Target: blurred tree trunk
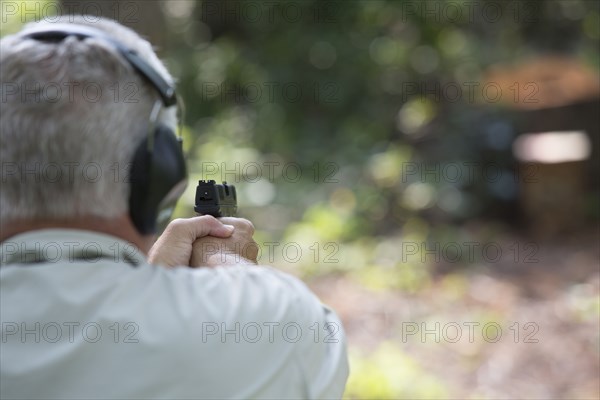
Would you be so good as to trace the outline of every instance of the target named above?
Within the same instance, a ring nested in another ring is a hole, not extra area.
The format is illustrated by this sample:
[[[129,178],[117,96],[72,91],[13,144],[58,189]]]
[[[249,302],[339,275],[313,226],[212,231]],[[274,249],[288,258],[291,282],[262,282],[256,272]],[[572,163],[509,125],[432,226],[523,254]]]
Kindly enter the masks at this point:
[[[94,16],[101,16],[107,18],[113,19],[126,26],[131,28],[150,41],[159,55],[165,49],[167,42],[167,33],[165,17],[161,5],[161,1],[123,0],[60,0],[60,12],[64,15],[71,15],[84,14]],[[90,22],[96,19],[91,17]]]

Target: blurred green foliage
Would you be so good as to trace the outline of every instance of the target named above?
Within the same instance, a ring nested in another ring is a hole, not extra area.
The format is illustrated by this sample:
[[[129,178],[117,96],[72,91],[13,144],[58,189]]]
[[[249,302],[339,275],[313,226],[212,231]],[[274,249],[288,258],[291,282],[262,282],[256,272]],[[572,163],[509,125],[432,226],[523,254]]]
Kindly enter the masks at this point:
[[[473,100],[465,93],[453,102],[431,94],[431,86],[481,82],[487,68],[497,62],[512,63],[551,53],[563,53],[598,69],[598,3],[589,1],[493,2],[483,0],[465,3],[448,1],[252,2],[181,1],[162,3],[169,25],[168,64],[180,80],[179,87],[186,104],[186,122],[193,140],[188,153],[194,177],[224,178],[239,185],[241,212],[275,240],[328,241],[344,243],[392,233],[408,234],[416,217],[430,224],[425,235],[456,235],[455,224],[478,216],[515,210],[517,188],[514,181],[486,182],[479,177],[469,178],[468,163],[496,162],[507,177],[515,172],[510,146],[517,132],[501,106],[482,100],[482,93],[475,91]],[[463,179],[452,183],[442,176],[445,166],[458,166]],[[189,216],[191,190],[178,211]]]

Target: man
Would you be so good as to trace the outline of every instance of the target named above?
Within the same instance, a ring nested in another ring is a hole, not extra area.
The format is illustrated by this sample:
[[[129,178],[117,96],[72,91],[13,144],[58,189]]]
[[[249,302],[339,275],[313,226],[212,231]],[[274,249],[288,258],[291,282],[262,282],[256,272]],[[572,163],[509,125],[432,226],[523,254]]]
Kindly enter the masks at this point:
[[[343,330],[335,314],[320,303],[301,281],[274,269],[257,265],[252,223],[244,219],[203,216],[172,221],[155,242],[156,221],[168,215],[170,202],[181,193],[181,158],[173,144],[176,121],[172,78],[147,43],[132,31],[110,20],[69,16],[61,19],[56,25],[47,22],[27,25],[22,32],[1,39],[2,112],[0,118],[0,152],[2,160],[2,188],[0,192],[0,295],[1,305],[0,398],[71,398],[137,398],[340,398],[349,372]]]

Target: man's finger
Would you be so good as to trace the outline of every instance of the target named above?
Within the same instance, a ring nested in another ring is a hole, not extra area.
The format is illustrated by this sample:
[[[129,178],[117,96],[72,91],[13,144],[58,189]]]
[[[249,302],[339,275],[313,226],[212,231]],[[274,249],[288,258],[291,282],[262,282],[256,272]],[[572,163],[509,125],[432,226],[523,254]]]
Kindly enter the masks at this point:
[[[169,228],[175,231],[180,235],[184,235],[189,238],[190,243],[194,241],[198,238],[204,237],[209,235],[213,236],[226,238],[231,236],[235,228],[234,226],[225,224],[210,215],[205,215],[184,219],[176,219],[169,224]]]
[[[233,217],[223,217],[218,220],[225,224],[229,224],[234,226],[238,229],[245,232],[250,232],[248,233],[253,234],[255,230],[254,226],[251,221],[243,218]]]

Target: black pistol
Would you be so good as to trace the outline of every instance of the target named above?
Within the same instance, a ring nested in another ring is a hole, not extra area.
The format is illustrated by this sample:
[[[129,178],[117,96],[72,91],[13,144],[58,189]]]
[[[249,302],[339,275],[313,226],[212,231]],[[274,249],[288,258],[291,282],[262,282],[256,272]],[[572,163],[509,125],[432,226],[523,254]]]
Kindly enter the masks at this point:
[[[199,214],[206,215],[211,215],[217,218],[222,217],[231,217],[236,215],[237,209],[237,201],[236,190],[234,186],[225,182],[218,184],[213,180],[200,180],[196,190],[194,211]]]

